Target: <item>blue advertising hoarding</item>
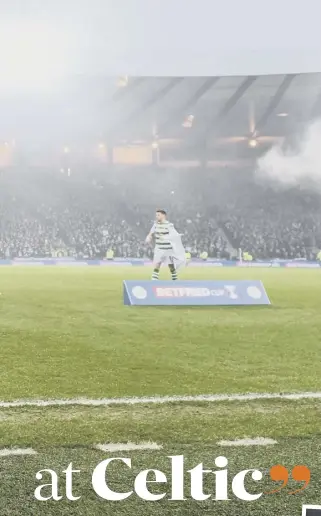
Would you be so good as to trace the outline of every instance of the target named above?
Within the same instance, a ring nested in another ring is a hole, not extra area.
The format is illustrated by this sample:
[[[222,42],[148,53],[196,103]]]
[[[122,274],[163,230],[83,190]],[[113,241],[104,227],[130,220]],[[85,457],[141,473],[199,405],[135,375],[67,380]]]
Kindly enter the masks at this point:
[[[192,306],[259,305],[269,305],[270,301],[263,285],[261,281],[254,280],[214,281],[157,281],[125,280],[123,283],[123,290],[124,304],[132,306]]]
[[[113,260],[61,258],[17,258],[15,259],[0,259],[0,266],[4,265],[23,266],[33,265],[62,266],[79,266],[81,265],[88,266],[152,266],[152,262],[146,259],[134,258],[116,258]],[[261,268],[292,268],[321,269],[321,261],[292,260],[267,260],[247,262],[224,260],[209,259],[205,261],[198,259],[192,259],[187,267],[210,267],[214,268],[221,267]]]

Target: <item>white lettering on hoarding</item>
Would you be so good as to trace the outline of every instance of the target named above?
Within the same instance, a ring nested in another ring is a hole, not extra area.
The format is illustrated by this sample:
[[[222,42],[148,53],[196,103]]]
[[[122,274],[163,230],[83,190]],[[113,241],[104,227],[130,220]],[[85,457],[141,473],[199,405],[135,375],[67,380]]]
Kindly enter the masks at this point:
[[[155,292],[157,297],[186,297],[207,297],[211,295],[211,291],[207,288],[197,287],[156,287]]]

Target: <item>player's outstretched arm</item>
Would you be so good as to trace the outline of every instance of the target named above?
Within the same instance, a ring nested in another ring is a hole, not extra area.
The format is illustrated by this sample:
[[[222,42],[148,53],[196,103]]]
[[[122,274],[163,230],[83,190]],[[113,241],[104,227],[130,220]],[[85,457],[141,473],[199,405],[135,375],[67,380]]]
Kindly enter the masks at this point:
[[[151,243],[151,242],[153,238],[153,236],[155,232],[155,226],[154,224],[150,231],[145,240],[146,243]]]
[[[147,243],[151,243],[153,236],[153,234],[151,233],[149,233],[146,238],[145,241]]]

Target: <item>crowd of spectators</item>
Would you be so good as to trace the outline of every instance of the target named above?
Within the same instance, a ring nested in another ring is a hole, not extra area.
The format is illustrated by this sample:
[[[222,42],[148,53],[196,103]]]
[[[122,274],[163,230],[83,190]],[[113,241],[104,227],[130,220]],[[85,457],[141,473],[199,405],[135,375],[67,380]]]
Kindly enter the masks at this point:
[[[321,199],[318,194],[295,189],[280,191],[256,184],[248,177],[235,183],[227,173],[211,177],[198,171],[195,176],[168,171],[164,174],[147,172],[127,174],[91,172],[67,175],[55,171],[14,170],[2,172],[0,176],[0,258],[31,257],[46,257],[60,254],[87,258],[104,258],[108,249],[113,249],[115,256],[132,258],[150,256],[153,250],[143,242],[153,222],[155,207],[168,209],[169,217],[182,235],[184,246],[194,257],[205,251],[210,257],[225,258],[236,256],[238,248],[249,251],[255,259],[272,258],[315,258],[317,250],[321,248]]]
[[[317,250],[321,247],[321,208],[319,194],[308,194],[296,189],[279,192],[271,191],[260,188],[248,195],[247,202],[240,206],[236,205],[230,206],[222,216],[223,225],[226,235],[232,243],[243,249],[248,249],[258,259],[272,258],[309,259],[315,259]]]

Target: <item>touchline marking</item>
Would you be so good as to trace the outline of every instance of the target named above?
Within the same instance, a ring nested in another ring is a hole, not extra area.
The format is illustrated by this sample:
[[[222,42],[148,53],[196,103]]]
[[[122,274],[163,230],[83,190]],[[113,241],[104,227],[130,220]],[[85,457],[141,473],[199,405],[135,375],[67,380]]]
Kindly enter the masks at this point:
[[[101,444],[95,445],[95,448],[101,451],[106,452],[110,452],[112,453],[120,451],[125,451],[148,450],[161,450],[162,446],[152,442],[144,442],[136,444],[136,443],[129,442],[127,443],[117,443]]]
[[[259,437],[257,437],[252,439],[248,438],[243,439],[239,439],[232,441],[219,441],[217,444],[224,447],[245,446],[266,446],[273,445],[277,444],[277,441],[273,440],[274,439]]]
[[[37,455],[37,452],[31,448],[21,449],[23,448],[3,448],[5,449],[0,449],[0,457],[14,456],[29,455]]]
[[[47,407],[75,405],[82,406],[98,406],[152,404],[161,404],[183,402],[187,403],[204,402],[244,401],[267,400],[273,399],[284,400],[321,399],[321,392],[299,392],[295,393],[258,393],[236,394],[190,395],[186,395],[139,397],[105,398],[97,399],[82,398],[60,399],[38,399],[7,401],[0,401],[0,408],[31,407]]]

